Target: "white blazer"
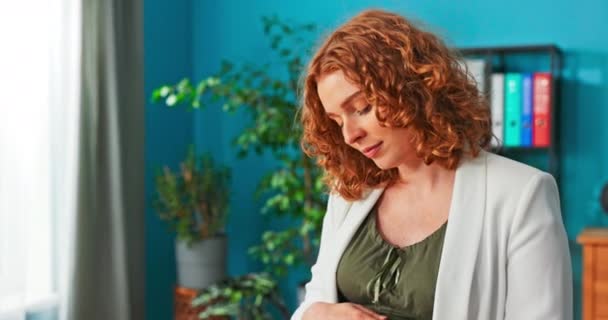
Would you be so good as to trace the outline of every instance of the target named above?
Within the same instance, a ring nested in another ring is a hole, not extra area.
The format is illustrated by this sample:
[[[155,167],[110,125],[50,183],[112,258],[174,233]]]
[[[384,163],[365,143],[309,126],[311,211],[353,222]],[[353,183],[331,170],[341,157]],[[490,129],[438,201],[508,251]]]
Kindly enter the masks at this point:
[[[433,320],[507,319],[511,320],[534,319],[573,319],[572,274],[568,243],[562,220],[557,186],[552,176],[534,168],[488,152],[482,151],[478,157],[464,159],[456,170],[455,180],[447,226],[436,286]],[[314,302],[337,303],[336,271],[338,263],[352,236],[382,193],[383,189],[373,189],[363,200],[348,202],[336,195],[330,196],[322,230],[320,248],[316,263],[312,268],[312,279],[306,286],[305,300],[292,316],[291,320],[299,320],[307,308]]]

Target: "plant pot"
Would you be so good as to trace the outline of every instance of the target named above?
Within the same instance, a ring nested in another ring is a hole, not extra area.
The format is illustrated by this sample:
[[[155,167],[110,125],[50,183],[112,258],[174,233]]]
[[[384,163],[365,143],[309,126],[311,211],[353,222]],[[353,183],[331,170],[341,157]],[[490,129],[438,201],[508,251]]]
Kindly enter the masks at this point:
[[[181,241],[176,241],[177,282],[179,286],[194,289],[202,289],[214,283],[225,279],[226,275],[226,262],[227,240],[225,236],[218,236],[193,243],[190,247],[185,243]]]

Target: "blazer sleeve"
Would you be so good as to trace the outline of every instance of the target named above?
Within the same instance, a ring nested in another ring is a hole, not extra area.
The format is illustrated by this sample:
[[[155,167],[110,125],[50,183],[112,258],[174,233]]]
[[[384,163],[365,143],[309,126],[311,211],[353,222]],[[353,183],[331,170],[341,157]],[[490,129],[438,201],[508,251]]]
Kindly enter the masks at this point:
[[[529,181],[524,189],[518,205],[508,234],[507,255],[507,285],[505,319],[511,320],[528,319],[544,319],[571,320],[573,316],[572,278],[571,263],[567,237],[561,217],[560,204],[557,186],[552,176],[545,173],[538,173]]]
[[[291,320],[300,320],[307,309],[310,305],[316,302],[330,302],[329,294],[324,283],[324,279],[326,279],[327,265],[329,259],[328,255],[332,245],[336,227],[335,217],[336,213],[335,204],[336,200],[335,195],[330,195],[327,205],[327,209],[324,217],[321,234],[319,250],[316,262],[311,268],[311,272],[312,276],[310,281],[305,286],[305,299],[292,315]]]

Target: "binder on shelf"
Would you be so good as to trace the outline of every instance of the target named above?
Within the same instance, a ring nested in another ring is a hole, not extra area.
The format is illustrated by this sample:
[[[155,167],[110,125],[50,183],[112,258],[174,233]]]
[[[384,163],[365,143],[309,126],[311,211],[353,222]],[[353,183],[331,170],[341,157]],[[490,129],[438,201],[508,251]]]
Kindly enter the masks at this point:
[[[516,147],[521,145],[521,122],[522,100],[522,75],[518,73],[505,73],[505,97],[504,102],[505,106],[504,111],[504,145],[510,147]]]
[[[504,73],[493,73],[491,76],[491,102],[490,100],[491,106],[492,130],[495,139],[492,139],[491,145],[495,147],[503,144],[504,138],[503,131],[504,133],[504,125],[503,127],[504,119]]]
[[[560,144],[559,135],[554,135],[560,117],[556,110],[559,106],[559,100],[555,100],[558,94],[560,84],[557,78],[562,68],[562,51],[554,44],[491,46],[462,48],[460,50],[464,58],[461,62],[465,66],[465,59],[471,59],[466,66],[469,72],[475,79],[479,89],[484,91],[491,100],[489,105],[492,117],[492,132],[494,136],[490,144],[494,151],[517,160],[528,162],[553,174],[559,185],[559,163],[558,148]],[[475,73],[475,69],[487,70],[484,81],[474,74],[484,75],[483,71]],[[530,78],[525,79],[524,74],[531,74],[531,86],[529,86]],[[541,159],[546,161],[546,168],[541,167]],[[519,59],[519,55],[525,55],[525,59]]]
[[[533,82],[533,77],[531,73],[523,73],[522,76],[522,100],[521,123],[521,138],[520,145],[526,147],[531,147],[533,138],[533,110],[532,112],[533,104],[533,87],[532,80]]]
[[[551,103],[552,77],[550,73],[546,72],[536,72],[533,76],[533,115],[534,119],[533,140],[533,145],[536,147],[547,147],[551,145],[551,128],[552,124],[551,113]]]

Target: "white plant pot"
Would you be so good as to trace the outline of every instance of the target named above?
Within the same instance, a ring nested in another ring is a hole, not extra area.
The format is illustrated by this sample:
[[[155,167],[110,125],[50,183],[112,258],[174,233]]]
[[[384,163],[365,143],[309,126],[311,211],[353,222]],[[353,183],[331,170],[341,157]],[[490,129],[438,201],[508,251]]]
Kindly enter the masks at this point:
[[[226,262],[227,240],[225,236],[219,236],[196,242],[189,247],[183,241],[176,241],[175,246],[175,250],[177,266],[177,282],[179,286],[195,289],[202,289],[214,283],[226,279]]]

